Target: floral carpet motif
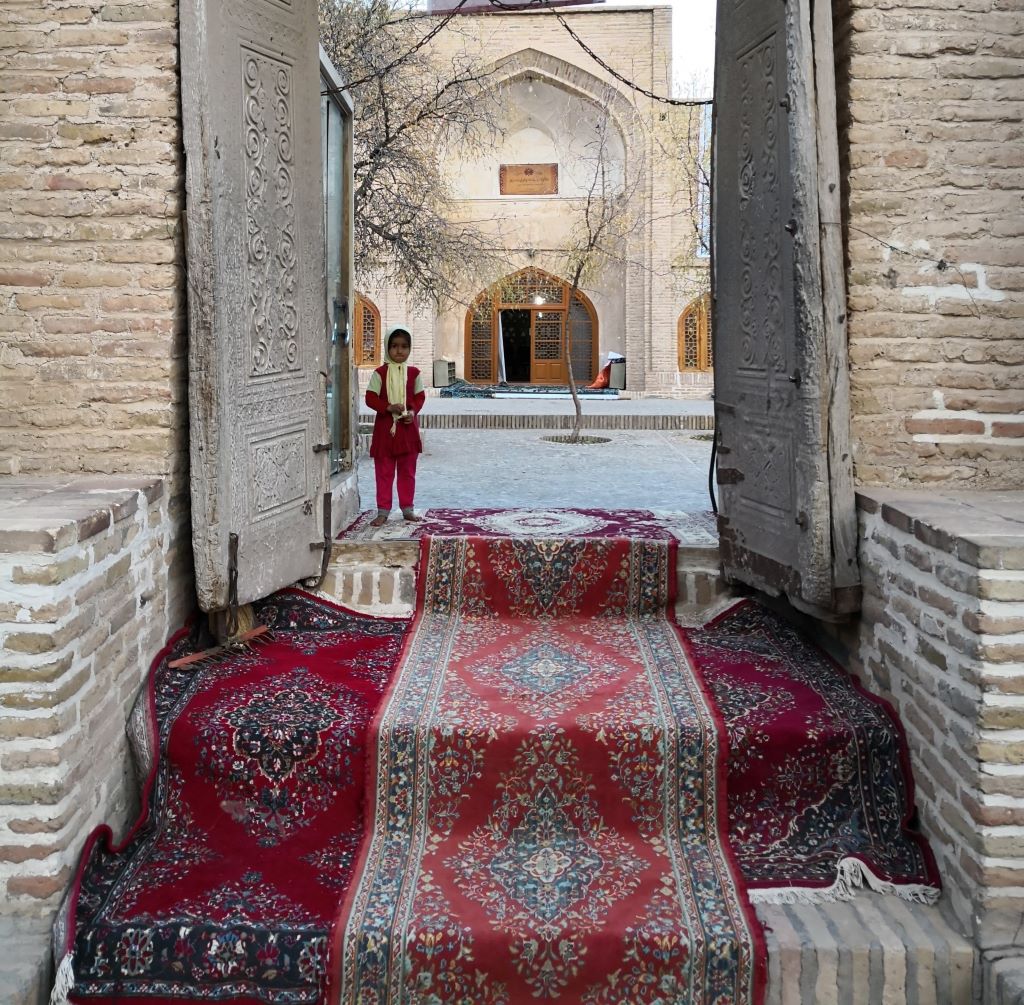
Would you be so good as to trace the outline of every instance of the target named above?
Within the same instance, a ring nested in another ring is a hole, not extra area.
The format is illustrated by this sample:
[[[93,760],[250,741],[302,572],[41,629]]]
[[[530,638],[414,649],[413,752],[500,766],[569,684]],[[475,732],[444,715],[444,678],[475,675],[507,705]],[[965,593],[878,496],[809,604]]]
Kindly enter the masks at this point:
[[[340,1004],[502,1005],[544,1001],[598,1005],[760,1003],[763,994],[764,960],[762,936],[726,844],[720,722],[667,614],[675,571],[675,545],[668,541],[442,538],[422,542],[419,615],[368,746],[377,753],[371,767],[372,828],[350,893],[340,952]]]
[[[711,513],[664,513],[644,510],[560,509],[428,509],[422,513],[422,522],[412,524],[400,519],[391,520],[380,528],[369,527],[376,511],[365,512],[339,536],[347,540],[377,540],[456,536],[539,538],[634,538],[665,541],[676,539],[694,546],[713,546],[718,542],[715,521]]]
[[[396,662],[408,622],[359,616],[297,591],[285,591],[257,605],[257,618],[274,630],[273,642],[214,662],[171,669],[167,663],[197,648],[197,638],[181,632],[156,661],[132,718],[145,784],[142,815],[122,845],[114,846],[109,829],[100,827],[88,840],[80,869],[58,927],[57,952],[73,950],[74,985],[69,1001],[83,1004],[205,1001],[305,1005],[326,1002],[332,985],[329,948],[342,894],[349,885],[364,824],[365,735]]]
[[[730,739],[728,766],[729,838],[754,900],[846,899],[860,884],[915,900],[934,901],[940,892],[937,867],[925,837],[911,826],[914,816],[913,783],[904,736],[893,708],[864,691],[851,677],[780,618],[754,603],[739,604],[701,630],[684,629],[693,655],[723,715]]]

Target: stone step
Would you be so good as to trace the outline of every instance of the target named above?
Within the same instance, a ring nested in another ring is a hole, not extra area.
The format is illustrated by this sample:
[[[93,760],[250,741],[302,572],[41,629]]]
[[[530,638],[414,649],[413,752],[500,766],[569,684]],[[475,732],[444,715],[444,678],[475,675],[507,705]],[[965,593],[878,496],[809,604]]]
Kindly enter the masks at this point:
[[[415,605],[415,569],[419,554],[418,540],[398,539],[375,541],[338,539],[334,543],[328,572],[320,591],[328,599],[359,612],[381,616],[410,617]],[[717,544],[680,543],[677,561],[677,614],[683,624],[701,623],[703,613],[712,611],[730,596],[729,590],[720,577]]]
[[[973,946],[948,925],[940,908],[907,902],[891,896],[862,892],[851,902],[816,905],[757,905],[756,911],[765,928],[769,975],[765,1005],[970,1005],[981,1001],[980,972]]]
[[[45,1005],[49,1000],[53,976],[50,948],[50,920],[46,918],[27,917],[20,915],[0,916],[0,946],[4,950],[0,959],[0,1005]]]

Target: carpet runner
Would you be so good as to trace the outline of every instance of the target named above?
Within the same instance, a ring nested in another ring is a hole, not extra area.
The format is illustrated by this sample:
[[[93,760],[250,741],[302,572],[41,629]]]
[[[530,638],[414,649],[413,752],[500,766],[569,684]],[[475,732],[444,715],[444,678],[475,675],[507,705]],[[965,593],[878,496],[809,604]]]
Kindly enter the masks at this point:
[[[114,846],[109,828],[100,828],[87,840],[79,871],[55,932],[55,959],[73,951],[73,1002],[159,1005],[164,1002],[219,1001],[317,1005],[330,999],[332,969],[327,962],[330,939],[364,828],[365,734],[395,665],[408,622],[358,616],[298,591],[285,591],[257,606],[257,617],[276,632],[270,644],[210,664],[171,669],[167,663],[198,648],[195,638],[183,630],[159,656],[129,725],[144,785],[141,816],[121,845]],[[60,977],[70,980],[68,964]]]
[[[438,395],[443,398],[492,398],[496,396],[509,397],[514,396],[540,399],[553,396],[563,397],[571,393],[567,385],[532,385],[500,383],[491,385],[479,385],[457,378],[453,383],[441,388]],[[577,394],[582,398],[619,398],[618,389],[577,387]]]
[[[361,514],[338,538],[344,540],[421,539],[425,537],[443,537],[610,538],[635,538],[658,541],[682,540],[691,545],[714,546],[718,542],[714,516],[710,513],[662,513],[646,510],[562,509],[454,509],[438,508],[422,511],[422,522],[412,524],[397,517],[379,528],[370,527],[370,521],[377,515],[375,510]]]
[[[636,540],[438,538],[423,542],[418,619],[369,742],[374,755],[372,828],[350,896],[341,937],[340,1004],[418,1002],[502,1005],[548,1000],[595,1005],[757,1003],[762,999],[765,971],[762,935],[725,839],[724,731],[668,616],[675,573],[674,544]]]

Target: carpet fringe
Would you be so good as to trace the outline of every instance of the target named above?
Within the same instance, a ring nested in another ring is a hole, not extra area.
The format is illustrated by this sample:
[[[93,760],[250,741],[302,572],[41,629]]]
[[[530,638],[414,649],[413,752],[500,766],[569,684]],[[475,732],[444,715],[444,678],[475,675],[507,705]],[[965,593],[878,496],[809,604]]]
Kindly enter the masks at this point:
[[[830,887],[805,887],[793,886],[770,888],[750,889],[749,894],[752,903],[781,905],[794,904],[805,904],[809,905],[847,901],[853,900],[858,891],[866,888],[876,893],[895,896],[903,900],[925,904],[934,904],[939,900],[941,892],[937,887],[921,884],[901,884],[881,879],[858,858],[845,858],[838,864],[836,881]]]
[[[50,998],[50,1005],[69,1005],[69,994],[73,989],[75,982],[73,953],[67,953],[61,961],[57,970]]]

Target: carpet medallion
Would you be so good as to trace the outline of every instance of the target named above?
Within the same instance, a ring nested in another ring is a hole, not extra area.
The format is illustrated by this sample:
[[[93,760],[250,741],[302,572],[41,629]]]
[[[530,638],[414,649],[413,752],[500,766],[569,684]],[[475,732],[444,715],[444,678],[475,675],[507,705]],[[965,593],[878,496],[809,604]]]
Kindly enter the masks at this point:
[[[419,616],[370,738],[372,825],[348,902],[341,942],[341,1003],[510,1004],[541,1000],[604,1005],[755,1003],[764,983],[761,936],[724,838],[723,739],[714,710],[666,614],[674,573],[674,547],[667,541],[448,538],[422,543]]]
[[[195,649],[195,639],[183,631],[157,659],[130,725],[145,787],[141,817],[120,847],[105,827],[88,839],[56,943],[73,952],[74,986],[68,1000],[79,1003],[217,1001],[310,1005],[326,1001],[331,983],[328,951],[340,897],[348,887],[364,825],[365,733],[396,663],[407,622],[357,616],[298,591],[286,591],[257,606],[257,617],[275,631],[274,640],[255,650],[225,657],[212,664],[170,669],[168,662]]]
[[[424,510],[419,524],[396,519],[377,529],[369,526],[377,511],[363,513],[339,537],[344,540],[382,540],[455,536],[571,539],[586,538],[634,538],[669,541],[674,538],[698,546],[714,546],[718,540],[712,513],[659,512],[644,510],[617,510],[568,508],[552,509],[439,509]]]

